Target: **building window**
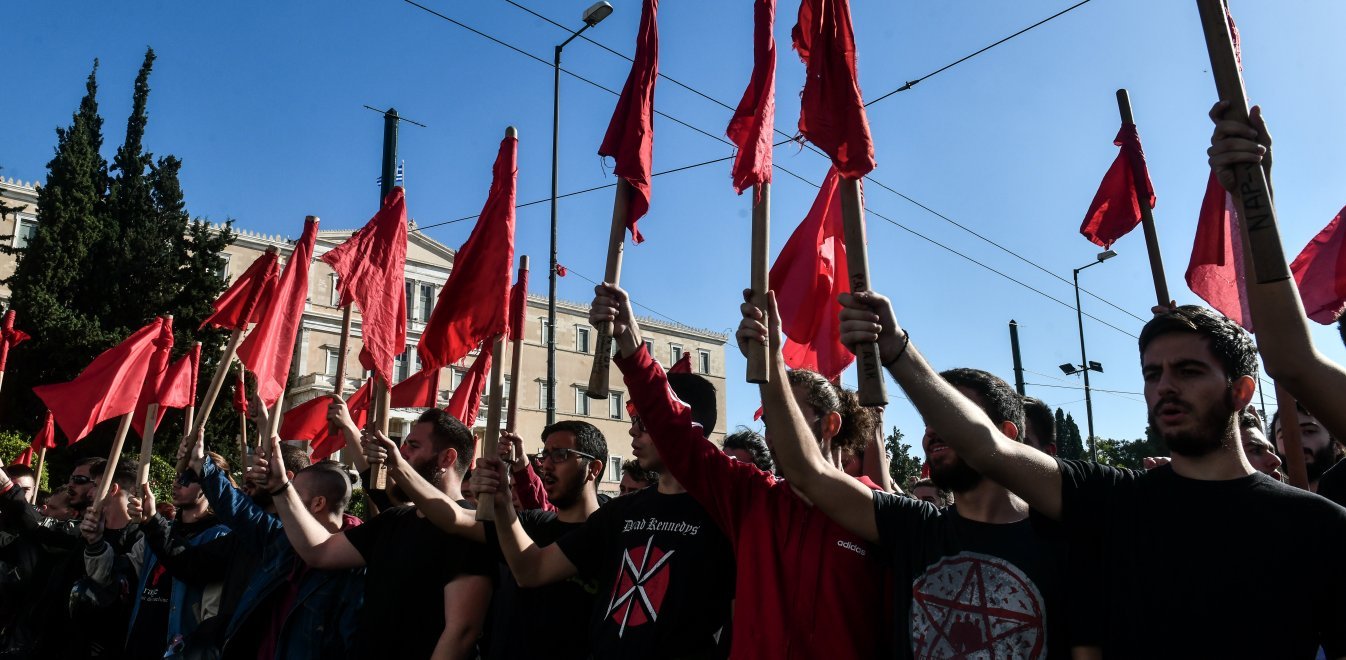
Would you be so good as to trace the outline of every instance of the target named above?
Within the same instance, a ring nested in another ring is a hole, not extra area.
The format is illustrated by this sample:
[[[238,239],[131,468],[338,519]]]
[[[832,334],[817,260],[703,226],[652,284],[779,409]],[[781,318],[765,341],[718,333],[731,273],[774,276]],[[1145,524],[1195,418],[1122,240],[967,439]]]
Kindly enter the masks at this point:
[[[542,318],[541,320],[540,340],[541,344],[545,346],[549,345],[551,338],[549,323],[547,318]]]
[[[405,285],[405,298],[407,317],[408,322],[416,320],[415,309],[416,297],[415,299],[416,283],[411,280],[406,280]]]
[[[647,352],[651,358],[654,358],[654,346],[652,340],[644,340],[644,344]],[[616,343],[614,340],[614,344]]]
[[[399,382],[405,379],[417,371],[418,365],[418,359],[413,346],[408,345],[405,349],[403,353],[395,357],[394,374],[395,381]]]
[[[618,392],[611,392],[609,399],[609,414],[611,419],[620,420],[624,409],[623,398],[623,394]]]
[[[218,277],[222,280],[228,280],[229,272],[229,267],[232,255],[225,253],[220,255],[222,262],[217,273]],[[26,247],[32,238],[32,233],[26,236],[22,235],[23,230],[22,223],[20,219],[21,224],[20,228],[19,243],[18,247]],[[33,224],[33,233],[35,233],[36,224]]]
[[[450,391],[456,391],[459,386],[461,385],[465,375],[464,371],[457,369],[451,369],[450,386]]]
[[[502,388],[502,409],[508,410],[508,404],[511,393],[511,382],[509,374],[503,377]]]
[[[586,416],[590,415],[590,400],[587,395],[585,389],[577,387],[574,388],[575,394],[575,414]]]
[[[333,307],[340,307],[339,280],[338,275],[334,273],[330,275],[330,281],[331,287],[329,304]]]
[[[698,369],[699,373],[706,374],[710,374],[710,351],[698,350]]]
[[[576,349],[578,352],[587,354],[590,350],[590,329],[576,326]]]
[[[539,400],[538,409],[544,409],[547,407],[548,399],[548,390],[549,384],[545,381],[539,381]]]
[[[623,457],[619,456],[611,455],[608,458],[608,463],[602,480],[613,483],[620,482],[622,475],[621,466],[623,462]]]
[[[418,320],[422,322],[428,322],[434,306],[434,287],[429,284],[421,284],[419,290],[419,299]]]
[[[326,348],[325,351],[326,355],[325,374],[329,376],[335,377],[337,370],[337,366],[339,355],[339,349]]]
[[[37,223],[35,219],[18,215],[14,241],[14,247],[22,249],[27,247],[35,236],[37,229]],[[226,266],[228,262],[228,255],[221,255],[225,258]]]
[[[671,364],[676,364],[682,357],[683,353],[683,349],[681,345],[670,343],[670,356]]]

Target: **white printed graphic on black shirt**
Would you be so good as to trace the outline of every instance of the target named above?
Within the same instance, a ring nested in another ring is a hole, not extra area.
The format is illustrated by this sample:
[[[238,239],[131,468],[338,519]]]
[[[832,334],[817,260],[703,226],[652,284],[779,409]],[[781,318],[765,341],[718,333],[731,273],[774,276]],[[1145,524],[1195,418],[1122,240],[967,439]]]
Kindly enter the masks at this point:
[[[1018,567],[999,558],[979,553],[962,552],[932,565],[913,585],[911,632],[912,651],[915,658],[1045,658],[1047,653],[1044,600],[1036,587]]]
[[[666,551],[653,545],[655,535],[651,534],[643,547],[628,547],[623,553],[621,570],[614,584],[606,616],[620,622],[618,637],[622,637],[628,626],[634,627],[656,621],[669,583],[668,562],[676,551]]]

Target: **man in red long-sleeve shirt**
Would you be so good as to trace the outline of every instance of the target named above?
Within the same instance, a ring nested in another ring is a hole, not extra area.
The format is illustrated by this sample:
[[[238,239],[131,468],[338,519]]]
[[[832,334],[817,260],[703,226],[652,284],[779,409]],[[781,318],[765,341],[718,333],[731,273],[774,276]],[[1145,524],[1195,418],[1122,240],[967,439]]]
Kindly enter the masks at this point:
[[[615,286],[599,285],[590,312],[590,322],[612,321],[620,351],[615,361],[622,372],[641,424],[649,433],[666,468],[707,511],[713,521],[731,539],[737,566],[735,611],[730,658],[801,658],[868,659],[887,655],[890,636],[885,630],[886,564],[874,545],[843,529],[798,494],[788,483],[719,451],[693,422],[690,409],[671,390],[668,382],[685,374],[666,375],[645,349],[626,293]],[[845,432],[861,447],[872,429],[854,428],[866,412],[844,410],[841,393],[823,378],[798,372],[799,385],[794,388],[801,406],[812,414],[816,439],[828,446],[847,443]]]

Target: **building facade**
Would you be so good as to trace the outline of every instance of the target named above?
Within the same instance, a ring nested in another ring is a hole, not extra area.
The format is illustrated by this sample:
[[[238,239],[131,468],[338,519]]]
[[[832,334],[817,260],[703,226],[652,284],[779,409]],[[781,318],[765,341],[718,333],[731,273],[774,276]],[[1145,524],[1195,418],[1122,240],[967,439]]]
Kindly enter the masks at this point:
[[[610,455],[601,490],[615,492],[622,461],[631,457],[630,419],[626,409],[626,392],[615,366],[610,376],[610,397],[606,400],[589,399],[586,392],[597,334],[587,321],[588,304],[558,300],[556,329],[556,419],[580,419],[598,427],[607,439]],[[334,392],[343,310],[337,305],[336,275],[328,265],[315,259],[310,269],[309,294],[295,350],[284,409]],[[498,356],[505,370],[505,397],[518,396],[516,429],[530,453],[541,449],[541,432],[546,425],[548,302],[546,296],[528,296],[520,371],[516,384],[509,374],[509,354]],[[397,382],[419,370],[416,347],[452,265],[455,251],[413,229],[409,233],[406,270],[407,320],[407,349],[394,364]],[[639,318],[642,331],[654,358],[669,367],[686,353],[691,355],[692,370],[715,384],[719,411],[725,411],[725,347],[728,335],[649,318]],[[14,244],[21,248],[36,229],[36,189],[30,184],[0,179],[0,196],[8,205],[21,208],[0,220],[0,232],[14,235]],[[242,230],[226,252],[227,264],[220,275],[231,282],[269,248],[275,247],[286,260],[294,247],[293,239]],[[359,364],[361,327],[358,309],[354,314],[348,347],[346,395],[356,390],[367,376]],[[475,358],[475,351],[464,360],[441,371],[438,406],[445,406]],[[353,230],[319,230],[314,255],[318,258],[350,237]],[[393,409],[389,434],[400,438],[408,432],[420,409]],[[480,438],[486,426],[485,395],[473,431]],[[711,438],[717,442],[725,435],[725,415],[720,414]],[[0,278],[13,273],[13,258],[0,256]],[[0,300],[7,303],[10,291],[0,284]],[[533,282],[546,282],[539,274]]]

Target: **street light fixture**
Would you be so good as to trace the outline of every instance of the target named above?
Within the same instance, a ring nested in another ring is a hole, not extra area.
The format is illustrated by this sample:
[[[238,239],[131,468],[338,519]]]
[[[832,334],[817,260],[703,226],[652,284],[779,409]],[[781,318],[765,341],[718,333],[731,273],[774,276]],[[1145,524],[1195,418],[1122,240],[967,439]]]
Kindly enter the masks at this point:
[[[1088,361],[1086,352],[1079,285],[1079,273],[1083,270],[1117,256],[1116,252],[1112,250],[1107,250],[1096,255],[1096,260],[1073,270],[1073,276],[1081,352],[1081,362],[1079,366],[1067,364],[1059,366],[1068,376],[1079,372],[1083,374],[1090,452],[1091,460],[1097,461],[1096,443],[1094,431],[1089,371],[1103,372],[1101,363]]]
[[[547,394],[545,404],[548,425],[555,423],[556,379],[556,346],[555,342],[556,326],[558,211],[559,92],[560,68],[563,48],[577,37],[609,16],[613,11],[612,4],[601,0],[587,8],[582,15],[583,26],[554,48],[553,120],[550,216],[550,246],[547,345]]]

